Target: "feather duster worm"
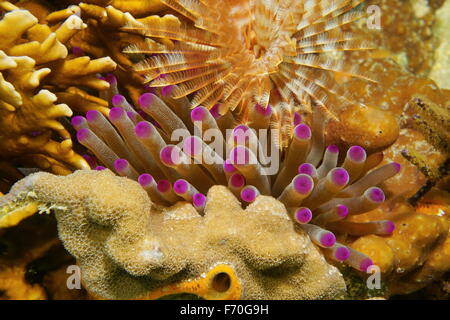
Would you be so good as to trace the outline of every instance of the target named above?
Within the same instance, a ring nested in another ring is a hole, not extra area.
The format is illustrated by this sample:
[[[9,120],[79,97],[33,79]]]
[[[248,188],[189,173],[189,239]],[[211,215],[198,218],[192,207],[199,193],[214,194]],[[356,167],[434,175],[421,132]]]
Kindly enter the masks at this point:
[[[221,106],[215,105],[210,112],[202,106],[192,109],[189,120],[177,115],[177,108],[187,101],[171,99],[166,95],[167,91],[177,90],[177,86],[164,87],[161,94],[145,93],[139,98],[139,109],[131,106],[123,95],[112,96],[113,105],[108,118],[97,111],[89,111],[85,117],[79,116],[72,118],[72,124],[77,130],[77,140],[88,149],[103,166],[92,165],[98,170],[109,169],[120,175],[138,181],[155,204],[171,205],[178,201],[189,201],[202,214],[205,203],[205,195],[212,185],[226,185],[244,204],[252,203],[260,194],[273,196],[284,204],[299,229],[303,229],[315,244],[322,248],[327,256],[337,261],[345,261],[357,270],[365,271],[372,263],[370,258],[336,241],[336,234],[360,236],[369,234],[388,235],[394,230],[394,224],[388,220],[359,223],[347,218],[376,209],[385,199],[384,191],[376,186],[397,173],[401,169],[398,163],[392,163],[376,168],[383,158],[380,152],[368,156],[361,146],[351,146],[343,157],[339,157],[340,150],[336,145],[325,146],[323,114],[316,108],[311,120],[305,121],[297,114],[292,114],[290,121],[284,119],[292,129],[286,148],[280,153],[277,148],[273,149],[270,160],[281,165],[271,172],[267,165],[268,152],[259,152],[270,148],[271,141],[270,137],[279,134],[271,130],[269,138],[264,141],[251,126],[240,125],[228,130],[227,123],[234,120],[231,113],[220,115],[215,112]],[[206,132],[215,132],[215,139],[225,143],[218,148],[206,143]],[[175,131],[181,142],[177,145],[173,144]],[[199,128],[207,130],[203,136],[198,136]],[[265,109],[260,116],[269,116]],[[118,89],[112,86],[111,92]]]
[[[208,109],[220,103],[219,114],[225,114],[227,110],[238,110],[240,121],[257,126],[261,121],[257,106],[265,111],[270,103],[275,106],[280,102],[287,102],[291,105],[301,105],[308,110],[313,103],[322,106],[335,118],[338,110],[352,101],[349,93],[341,91],[335,80],[336,75],[352,76],[372,81],[376,81],[356,65],[347,64],[335,54],[342,51],[371,49],[371,45],[348,32],[343,32],[341,28],[361,18],[366,13],[356,8],[365,0],[302,0],[250,1],[246,0],[220,1],[215,0],[197,1],[165,0],[161,1],[186,18],[180,23],[156,24],[131,23],[122,30],[142,34],[148,38],[146,42],[130,45],[124,52],[148,56],[134,66],[136,71],[143,74],[152,87],[161,87],[178,84],[172,93],[175,99],[191,95],[190,108],[201,105]],[[173,45],[164,45],[152,39],[162,38],[174,40]],[[331,103],[330,96],[334,97]]]

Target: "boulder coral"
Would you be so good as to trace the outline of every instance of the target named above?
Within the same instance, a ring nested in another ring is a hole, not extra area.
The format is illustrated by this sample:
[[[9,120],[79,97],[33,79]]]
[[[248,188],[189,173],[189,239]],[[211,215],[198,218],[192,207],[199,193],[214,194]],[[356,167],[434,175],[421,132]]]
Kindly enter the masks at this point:
[[[238,280],[241,290],[240,299],[326,299],[342,297],[345,292],[345,284],[339,270],[328,264],[303,230],[295,230],[283,204],[270,197],[262,196],[244,210],[239,202],[225,186],[213,186],[208,193],[204,216],[199,215],[191,204],[180,202],[169,208],[162,208],[151,202],[146,193],[138,183],[126,178],[117,176],[107,171],[78,171],[68,176],[57,176],[47,173],[37,173],[29,176],[14,186],[8,195],[0,198],[1,220],[13,210],[34,203],[43,211],[52,209],[56,215],[60,237],[68,251],[75,257],[82,270],[82,280],[87,289],[96,296],[110,299],[139,298],[168,284],[185,280],[200,278],[219,265],[228,265],[235,274],[222,267],[221,277],[230,277],[230,283]],[[220,288],[220,278],[212,282],[219,292],[234,288],[231,284]]]

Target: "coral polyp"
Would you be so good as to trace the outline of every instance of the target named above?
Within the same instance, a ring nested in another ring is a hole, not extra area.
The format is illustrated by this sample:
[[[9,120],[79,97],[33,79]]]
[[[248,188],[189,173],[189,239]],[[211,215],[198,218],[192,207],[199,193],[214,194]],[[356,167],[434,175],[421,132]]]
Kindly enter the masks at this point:
[[[179,98],[192,94],[191,107],[202,105],[208,109],[220,102],[220,113],[224,114],[228,110],[238,110],[242,121],[255,122],[258,115],[255,105],[266,109],[268,105],[294,101],[307,107],[317,104],[336,114],[340,108],[351,103],[349,94],[339,89],[335,77],[344,75],[374,81],[373,76],[368,76],[364,70],[355,65],[347,64],[335,54],[342,51],[367,50],[373,47],[350,32],[343,32],[342,28],[364,16],[365,12],[356,8],[365,0],[309,1],[276,0],[272,1],[255,0],[219,1],[184,1],[170,0],[161,1],[184,17],[180,22],[160,24],[130,23],[122,29],[128,32],[136,32],[148,37],[145,42],[133,44],[125,49],[125,53],[146,55],[148,58],[136,64],[134,69],[144,75],[152,87],[161,87],[177,84],[172,96]],[[170,39],[174,42],[167,45],[154,41],[159,38]],[[336,104],[328,98],[335,95]]]
[[[113,106],[107,118],[97,111],[89,111],[85,117],[79,116],[72,119],[80,143],[84,145],[100,163],[92,167],[100,171],[107,168],[117,174],[139,182],[154,203],[169,207],[180,201],[188,201],[202,215],[208,190],[215,185],[225,185],[241,202],[244,207],[253,202],[261,195],[272,196],[282,202],[298,230],[303,230],[316,245],[320,247],[329,258],[339,262],[345,261],[357,270],[364,271],[372,264],[370,257],[349,248],[336,240],[350,236],[361,236],[370,234],[389,235],[394,231],[394,223],[389,220],[362,222],[352,221],[353,217],[378,208],[385,201],[385,194],[378,186],[398,172],[401,165],[394,163],[378,166],[383,158],[380,152],[367,155],[365,149],[359,146],[350,146],[343,155],[336,145],[325,146],[323,113],[318,109],[302,119],[298,114],[293,114],[289,125],[293,128],[287,147],[280,152],[278,148],[271,148],[271,137],[279,134],[273,130],[257,131],[243,124],[229,129],[220,125],[220,118],[234,117],[231,113],[216,117],[202,105],[192,110],[190,120],[183,119],[177,115],[175,106],[170,106],[163,101],[168,99],[162,94],[144,93],[139,100],[139,106],[134,108],[125,97],[116,95],[112,97]],[[215,143],[205,143],[213,138]],[[268,134],[264,141],[263,133]]]

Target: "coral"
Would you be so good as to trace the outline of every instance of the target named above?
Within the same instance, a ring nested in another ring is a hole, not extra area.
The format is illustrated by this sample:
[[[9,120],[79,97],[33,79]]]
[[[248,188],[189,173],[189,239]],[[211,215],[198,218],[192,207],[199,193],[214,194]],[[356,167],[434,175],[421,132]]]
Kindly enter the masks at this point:
[[[238,280],[242,286],[241,299],[303,299],[334,298],[342,296],[346,290],[343,279],[335,267],[328,264],[303,231],[295,230],[283,204],[270,197],[261,196],[244,210],[238,201],[226,187],[215,186],[209,190],[204,215],[200,216],[191,205],[181,202],[170,208],[159,207],[150,201],[146,193],[138,183],[123,177],[118,177],[108,170],[98,172],[81,170],[67,176],[56,176],[46,173],[37,173],[29,176],[14,186],[9,194],[1,198],[0,208],[23,206],[36,201],[55,212],[60,237],[71,254],[75,256],[83,272],[83,282],[90,292],[102,298],[138,298],[169,284],[198,278],[212,269],[219,268],[221,277],[230,277],[230,285],[224,287],[236,288],[231,284]],[[220,293],[224,284],[217,278],[212,287]],[[236,278],[222,265],[227,265],[236,273]]]
[[[77,5],[83,3],[103,7],[108,6],[112,6],[124,12],[128,12],[136,17],[145,17],[151,14],[158,13],[167,8],[160,0],[89,0],[81,2],[77,0],[70,0],[66,1],[63,1]]]
[[[2,132],[0,136],[1,160],[6,171],[13,164],[36,167],[62,174],[70,173],[74,168],[87,168],[85,160],[73,151],[71,136],[59,119],[74,114],[66,104],[57,104],[57,91],[63,91],[71,85],[80,85],[96,89],[106,89],[110,84],[97,78],[96,73],[114,70],[116,64],[109,58],[93,60],[86,56],[77,58],[69,56],[65,43],[84,26],[80,18],[75,15],[70,16],[52,30],[48,25],[42,24],[28,11],[20,9],[3,0],[0,4],[0,12],[6,12],[0,22],[0,31],[4,36],[0,41],[0,127]]]
[[[387,295],[408,294],[424,287],[433,281],[438,279],[450,269],[450,239],[448,235],[449,227],[449,205],[422,205],[417,210],[401,201],[392,203],[389,207],[374,213],[380,216],[389,216],[396,224],[397,228],[390,237],[381,237],[374,235],[361,237],[352,243],[351,247],[372,257],[375,264],[380,267],[383,274],[383,279],[387,286]]]
[[[26,300],[47,299],[78,299],[83,298],[83,291],[77,290],[68,290],[65,284],[67,277],[66,269],[68,265],[75,264],[74,260],[64,249],[57,237],[56,222],[53,216],[47,216],[36,215],[22,221],[20,225],[6,229],[0,229],[0,299]],[[64,278],[55,276],[60,269]],[[51,286],[53,282],[57,282],[57,286]]]

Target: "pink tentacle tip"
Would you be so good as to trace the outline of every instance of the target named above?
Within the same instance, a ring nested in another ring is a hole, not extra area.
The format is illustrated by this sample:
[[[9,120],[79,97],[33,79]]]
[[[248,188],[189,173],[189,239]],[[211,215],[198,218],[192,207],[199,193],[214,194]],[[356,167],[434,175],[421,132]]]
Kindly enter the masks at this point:
[[[312,134],[311,131],[310,127],[305,124],[298,124],[294,129],[294,133],[297,138],[303,140],[310,139]]]
[[[125,170],[128,166],[129,165],[127,160],[123,159],[118,159],[114,161],[114,167],[116,171],[120,172]]]
[[[96,110],[88,110],[86,114],[86,118],[88,122],[93,122],[97,120],[100,115],[100,112]]]
[[[268,105],[265,107],[261,106],[260,104],[256,104],[255,107],[256,111],[260,114],[265,117],[270,117],[272,114],[272,107],[269,105]]]
[[[95,168],[97,165],[97,163],[96,158],[90,155],[86,154],[82,155],[83,159],[84,158],[91,168]]]
[[[187,181],[183,179],[180,179],[176,181],[173,186],[174,192],[178,194],[184,194],[187,192],[189,185],[189,184]]]
[[[207,110],[205,108],[201,106],[196,106],[191,112],[191,119],[193,122],[196,121],[204,121],[207,114]]]
[[[327,147],[327,151],[333,153],[338,153],[339,151],[339,150],[338,146],[334,145],[330,145]]]
[[[145,174],[141,174],[138,178],[138,181],[141,186],[145,187],[150,185],[154,180],[152,176],[150,174],[144,173]]]
[[[299,208],[295,213],[295,220],[302,224],[306,224],[310,222],[313,216],[311,210],[308,208]]]
[[[333,168],[331,172],[331,178],[332,182],[338,186],[344,186],[348,184],[350,178],[348,172],[343,168]]]
[[[171,188],[172,187],[170,182],[167,180],[159,180],[157,183],[157,190],[162,193],[164,193],[168,192]]]
[[[144,109],[149,108],[150,108],[155,99],[155,95],[151,93],[144,93],[139,97],[138,102],[139,106]]]
[[[304,195],[310,193],[314,187],[314,183],[311,177],[307,175],[302,174],[294,178],[293,183],[294,189],[299,193]]]
[[[338,205],[337,208],[337,215],[342,218],[346,218],[348,215],[349,211],[347,206],[343,205]]]
[[[365,272],[369,269],[370,266],[374,265],[373,261],[369,258],[365,258],[360,262],[359,266],[359,270]]]
[[[83,128],[77,131],[77,140],[81,142],[84,140],[88,139],[91,133],[91,131],[87,128]]]
[[[232,186],[236,188],[240,188],[244,186],[246,182],[244,176],[241,175],[241,174],[235,173],[237,174],[233,174],[230,178],[230,182]]]
[[[395,228],[395,223],[389,220],[387,222],[386,220],[385,227],[385,232],[388,234],[392,234],[394,232]]]
[[[331,232],[327,231],[328,232],[324,232],[324,233],[320,238],[320,243],[325,247],[329,247],[327,248],[334,246],[335,242],[336,244],[336,239],[335,235]]]
[[[349,158],[355,162],[364,162],[366,159],[367,155],[365,149],[359,146],[353,146],[349,148],[348,153]]]
[[[376,203],[380,203],[384,202],[385,198],[385,194],[384,194],[383,190],[377,187],[373,187],[368,190],[370,200]]]
[[[308,175],[312,177],[314,174],[315,168],[312,164],[308,163],[303,163],[305,164],[301,164],[298,168],[298,174],[304,174]]]
[[[242,200],[249,203],[254,201],[256,199],[257,195],[256,191],[252,188],[244,188],[241,192],[241,196]]]
[[[162,148],[160,152],[160,158],[163,163],[167,165],[172,166],[177,164],[179,159],[179,155],[176,151],[175,147],[173,146],[167,146],[163,148]]]
[[[344,261],[348,259],[350,255],[350,250],[346,247],[340,247],[335,250],[335,258],[339,261]]]
[[[97,166],[97,168],[96,166],[94,170],[99,171],[107,170],[106,169],[106,167],[102,166]]]
[[[117,94],[119,95],[113,95],[111,102],[112,100],[112,105],[115,107],[119,107],[123,105],[126,101],[125,97],[122,95]]]
[[[117,120],[125,116],[125,110],[119,107],[115,107],[111,109],[110,108],[109,117],[112,121]]]
[[[201,154],[202,150],[202,143],[200,138],[195,136],[191,136],[184,139],[183,144],[183,151],[187,154],[191,156],[193,156]]]
[[[302,120],[302,119],[301,115],[297,112],[295,112],[293,118],[293,122],[295,127],[296,126],[300,124],[301,124]]]
[[[201,193],[197,193],[193,195],[192,200],[194,206],[197,207],[203,207],[205,205],[207,197]]]
[[[401,168],[401,165],[399,163],[395,162],[392,163],[392,164],[394,167],[397,173],[400,172]]]
[[[173,85],[169,85],[164,87],[161,89],[161,94],[163,97],[167,97],[172,94],[173,90],[174,92],[175,86]]]
[[[215,104],[210,110],[211,115],[216,119],[220,118],[221,116],[220,111],[219,113],[220,104]]]
[[[152,126],[148,122],[142,121],[136,125],[135,130],[136,136],[140,138],[145,138],[149,137],[152,133]]]
[[[245,165],[249,163],[250,159],[250,155],[249,150],[245,147],[241,146],[237,146],[231,150],[229,159],[230,158],[231,160],[233,165]]]
[[[106,81],[112,85],[116,85],[117,83],[117,78],[112,74],[107,74],[105,77],[105,81]]]
[[[224,171],[228,173],[232,173],[237,171],[237,170],[234,166],[229,159],[226,159],[223,164]]]
[[[73,118],[72,116],[71,123],[72,125],[75,129],[84,123],[87,120],[82,116],[74,116]]]

